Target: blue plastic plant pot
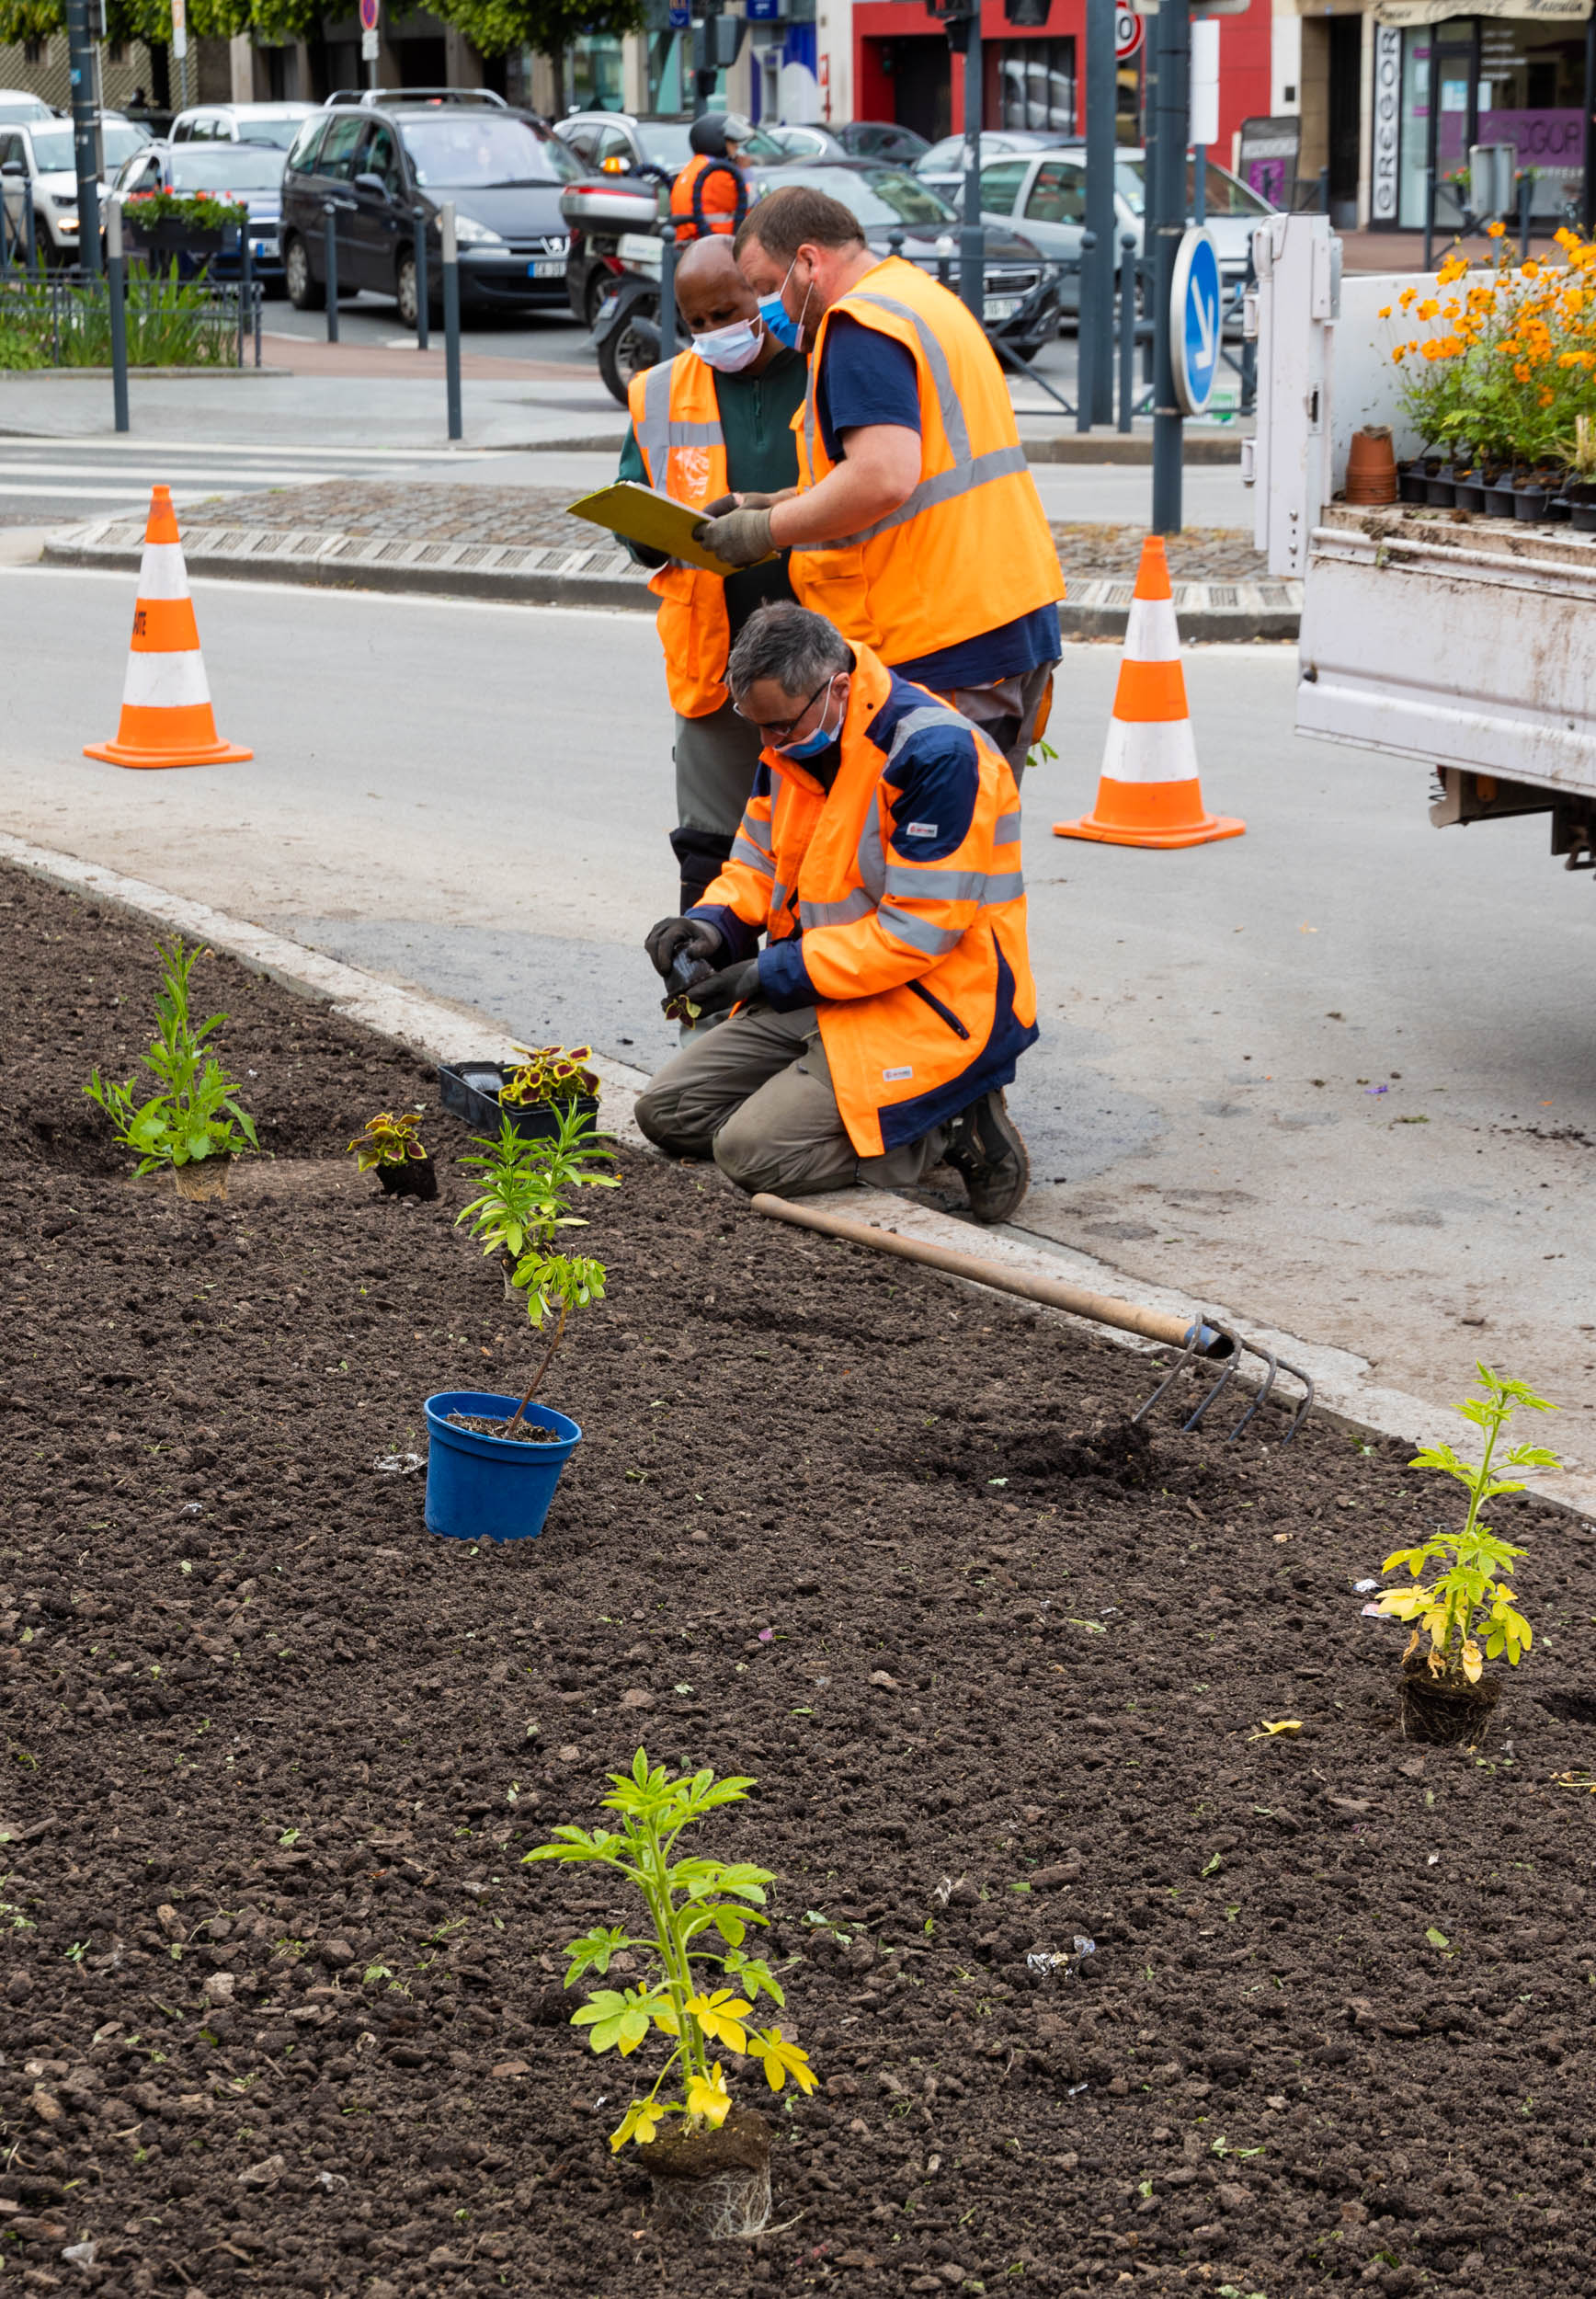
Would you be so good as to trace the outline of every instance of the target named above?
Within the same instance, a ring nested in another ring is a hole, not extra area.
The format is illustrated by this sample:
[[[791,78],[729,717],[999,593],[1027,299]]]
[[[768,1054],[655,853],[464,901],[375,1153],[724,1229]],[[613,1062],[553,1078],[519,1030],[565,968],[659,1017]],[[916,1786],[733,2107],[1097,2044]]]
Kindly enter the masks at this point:
[[[427,1400],[425,1409],[429,1438],[425,1523],[431,1532],[450,1539],[503,1541],[533,1538],[541,1533],[563,1469],[582,1435],[579,1424],[552,1409],[532,1403],[524,1418],[556,1433],[556,1443],[529,1444],[485,1435],[449,1424],[450,1413],[509,1420],[520,1400],[494,1392],[441,1392]]]

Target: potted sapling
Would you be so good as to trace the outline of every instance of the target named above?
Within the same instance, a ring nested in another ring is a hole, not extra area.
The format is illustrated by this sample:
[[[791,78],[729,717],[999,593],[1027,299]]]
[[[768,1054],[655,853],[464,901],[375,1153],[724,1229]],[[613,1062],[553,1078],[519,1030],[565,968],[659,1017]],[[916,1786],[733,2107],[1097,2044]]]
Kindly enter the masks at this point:
[[[594,1170],[614,1154],[598,1145],[590,1120],[571,1108],[553,1142],[522,1142],[507,1126],[498,1143],[484,1140],[485,1157],[465,1161],[486,1168],[487,1189],[462,1212],[489,1256],[502,1257],[508,1292],[524,1301],[529,1321],[540,1336],[553,1325],[530,1385],[521,1397],[473,1390],[439,1392],[425,1402],[429,1441],[425,1520],[428,1529],[446,1538],[504,1540],[540,1535],[560,1476],[583,1433],[576,1421],[536,1401],[573,1313],[604,1298],[606,1271],[597,1259],[556,1251],[556,1234],[564,1228],[586,1225],[570,1211],[573,1192],[586,1186],[618,1187],[619,1176]]]
[[[1520,1443],[1497,1458],[1498,1440],[1519,1406],[1538,1412],[1556,1410],[1521,1382],[1501,1378],[1482,1362],[1476,1366],[1487,1393],[1462,1401],[1455,1410],[1484,1433],[1483,1457],[1477,1466],[1464,1460],[1446,1444],[1426,1447],[1409,1463],[1456,1478],[1469,1496],[1465,1522],[1458,1531],[1439,1530],[1427,1540],[1389,1556],[1381,1570],[1388,1573],[1405,1566],[1416,1584],[1431,1567],[1443,1567],[1429,1584],[1388,1592],[1377,1600],[1378,1610],[1413,1626],[1402,1662],[1402,1728],[1405,1736],[1434,1744],[1457,1744],[1482,1734],[1501,1691],[1501,1678],[1485,1675],[1485,1663],[1505,1657],[1514,1668],[1533,1641],[1530,1624],[1514,1604],[1510,1578],[1524,1550],[1500,1540],[1481,1519],[1480,1509],[1494,1497],[1524,1490],[1522,1481],[1501,1477],[1499,1470],[1561,1467],[1557,1455],[1547,1448]]]
[[[656,2065],[650,2052],[621,2118],[610,2135],[612,2152],[633,2143],[664,2218],[702,2240],[752,2239],[765,2231],[770,2217],[770,2125],[758,2110],[733,2101],[724,2070],[727,2061],[755,2061],[775,2094],[790,2080],[804,2094],[816,2087],[806,2053],[775,2027],[754,2029],[749,2019],[761,1993],[784,2009],[785,1998],[767,1962],[744,1950],[749,1929],[769,1923],[761,1913],[772,1871],[678,1850],[683,1832],[717,1808],[745,1801],[753,1779],[716,1779],[712,1770],[674,1777],[639,1748],[630,1772],[613,1774],[600,1807],[619,1816],[615,1829],[562,1825],[523,1862],[600,1863],[638,1892],[645,1916],[640,1928],[598,1927],[566,1945],[566,1988],[588,1973],[606,1977],[614,1961],[624,1973],[641,1958],[645,1973],[640,1984],[597,1988],[573,2016],[595,2053],[628,2059],[650,2045],[664,2052]]]
[[[117,1141],[135,1153],[139,1177],[171,1171],[178,1194],[194,1200],[224,1197],[232,1159],[259,1150],[254,1123],[236,1100],[241,1082],[224,1069],[208,1041],[228,1017],[219,1012],[196,1027],[189,1014],[189,981],[196,964],[209,952],[187,945],[179,934],[169,949],[157,942],[165,985],[155,999],[156,1035],[141,1061],[159,1082],[159,1091],[142,1102],[135,1095],[136,1076],[120,1085],[101,1079],[97,1066],[83,1091],[110,1118]]]
[[[419,1114],[379,1112],[368,1120],[360,1134],[347,1145],[349,1152],[355,1155],[359,1172],[375,1172],[383,1195],[428,1201],[436,1200],[439,1193],[433,1159],[421,1139]]]
[[[529,1048],[516,1046],[519,1060],[512,1065],[473,1061],[438,1069],[443,1105],[473,1125],[486,1129],[507,1120],[519,1137],[529,1139],[556,1138],[567,1115],[574,1111],[593,1125],[598,1109],[599,1080],[592,1065],[592,1047]]]

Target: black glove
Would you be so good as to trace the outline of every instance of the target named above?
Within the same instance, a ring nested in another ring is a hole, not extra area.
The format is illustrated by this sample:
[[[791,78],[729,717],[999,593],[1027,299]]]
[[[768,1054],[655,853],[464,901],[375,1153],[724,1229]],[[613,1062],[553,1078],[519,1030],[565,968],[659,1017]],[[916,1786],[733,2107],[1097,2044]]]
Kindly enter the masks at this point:
[[[724,936],[709,922],[678,916],[663,920],[655,925],[644,938],[644,949],[660,977],[667,975],[675,959],[683,953],[706,960],[712,960],[724,949]]]
[[[756,995],[759,986],[759,960],[755,957],[728,966],[695,983],[686,994],[691,1010],[699,1017],[724,1012]]]

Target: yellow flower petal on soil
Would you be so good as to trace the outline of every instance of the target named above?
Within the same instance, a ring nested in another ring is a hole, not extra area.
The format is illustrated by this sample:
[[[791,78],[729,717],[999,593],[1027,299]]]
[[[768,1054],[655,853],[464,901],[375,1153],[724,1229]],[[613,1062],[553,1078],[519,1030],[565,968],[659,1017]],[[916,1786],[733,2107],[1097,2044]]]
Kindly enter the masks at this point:
[[[1295,1735],[1303,1731],[1302,1720],[1289,1719],[1275,1721],[1264,1719],[1260,1721],[1261,1729],[1248,1736],[1253,1741],[1284,1735]]]

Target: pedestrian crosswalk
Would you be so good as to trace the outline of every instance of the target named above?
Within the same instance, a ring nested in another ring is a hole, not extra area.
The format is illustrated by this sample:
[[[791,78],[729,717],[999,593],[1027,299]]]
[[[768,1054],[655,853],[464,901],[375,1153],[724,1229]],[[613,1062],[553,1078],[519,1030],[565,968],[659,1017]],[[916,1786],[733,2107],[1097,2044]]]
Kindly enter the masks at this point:
[[[167,485],[178,508],[277,487],[364,476],[389,475],[402,466],[459,459],[448,450],[365,449],[294,444],[252,445],[7,435],[0,434],[0,526],[40,525],[124,509],[147,499],[153,485]]]

